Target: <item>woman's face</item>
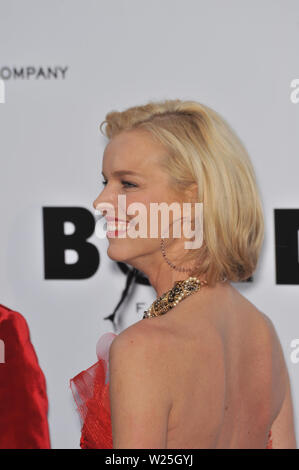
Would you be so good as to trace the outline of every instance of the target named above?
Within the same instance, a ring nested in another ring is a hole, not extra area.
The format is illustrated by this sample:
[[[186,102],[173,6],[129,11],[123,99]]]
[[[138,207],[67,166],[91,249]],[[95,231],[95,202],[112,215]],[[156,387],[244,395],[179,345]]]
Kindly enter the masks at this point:
[[[158,211],[158,221],[156,238],[151,237],[151,220],[150,215],[151,203],[166,203],[168,207],[174,202],[180,203],[168,176],[159,163],[165,153],[164,147],[153,140],[147,132],[139,130],[124,131],[111,139],[104,151],[102,169],[103,179],[105,186],[92,205],[95,209],[99,209],[107,216],[129,221],[138,216],[143,221],[147,222],[145,237],[131,238],[127,231],[125,239],[109,233],[109,227],[106,235],[109,241],[108,256],[112,259],[129,263],[138,268],[141,264],[133,262],[140,258],[159,252],[161,231],[161,222],[164,230],[166,226],[172,226],[175,217],[170,209],[169,214],[169,223],[165,217],[161,220],[161,211]],[[141,203],[143,209],[142,213],[138,210],[129,214],[128,209],[131,203]],[[118,195],[125,195],[125,203],[121,203],[118,208]],[[114,213],[108,210],[104,209],[106,203],[114,208]],[[141,229],[140,224],[134,224],[136,231]],[[170,237],[172,232],[170,228]]]

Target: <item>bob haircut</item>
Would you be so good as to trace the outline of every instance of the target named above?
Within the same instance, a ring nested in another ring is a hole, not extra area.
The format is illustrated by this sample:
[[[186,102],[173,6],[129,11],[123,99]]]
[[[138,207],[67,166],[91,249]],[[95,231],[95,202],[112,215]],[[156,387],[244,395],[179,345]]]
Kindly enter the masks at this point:
[[[192,274],[198,276],[204,274],[209,286],[223,280],[238,282],[246,280],[253,274],[256,267],[264,236],[264,224],[263,211],[253,167],[249,156],[243,144],[229,125],[217,112],[207,106],[195,101],[183,101],[179,99],[152,102],[143,105],[131,107],[121,112],[115,111],[109,112],[99,127],[102,134],[111,139],[120,132],[139,129],[149,132],[153,138],[165,147],[166,153],[161,164],[169,176],[172,188],[178,188],[178,192],[186,190],[190,185],[196,183],[198,190],[197,202],[203,202],[203,242],[200,248],[189,250],[184,259],[195,259],[197,267]],[[101,129],[106,124],[104,133]]]

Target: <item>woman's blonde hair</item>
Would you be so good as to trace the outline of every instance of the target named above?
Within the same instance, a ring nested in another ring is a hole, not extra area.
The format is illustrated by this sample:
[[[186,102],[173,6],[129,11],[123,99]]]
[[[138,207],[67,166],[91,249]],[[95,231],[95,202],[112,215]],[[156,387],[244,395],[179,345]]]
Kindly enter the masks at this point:
[[[109,140],[122,131],[142,129],[148,132],[168,150],[161,164],[170,177],[174,188],[179,188],[179,191],[187,189],[189,185],[196,183],[198,190],[198,202],[203,202],[203,244],[198,250],[192,249],[184,259],[196,259],[199,266],[193,274],[199,276],[203,273],[210,286],[224,278],[235,283],[248,279],[256,268],[264,236],[264,225],[263,212],[254,170],[248,154],[243,144],[229,125],[217,112],[207,106],[195,101],[173,100],[151,101],[144,105],[131,107],[121,112],[115,111],[109,112],[100,126],[101,131]],[[106,124],[104,132],[101,127]]]

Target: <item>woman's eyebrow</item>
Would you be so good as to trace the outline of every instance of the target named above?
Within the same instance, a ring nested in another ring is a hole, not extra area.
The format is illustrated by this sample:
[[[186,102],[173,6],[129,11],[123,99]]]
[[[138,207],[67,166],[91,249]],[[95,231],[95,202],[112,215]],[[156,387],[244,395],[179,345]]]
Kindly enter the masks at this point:
[[[117,170],[113,172],[112,175],[117,176],[131,175],[142,176],[141,174],[132,170]],[[105,178],[105,175],[103,171],[102,170],[102,174]]]

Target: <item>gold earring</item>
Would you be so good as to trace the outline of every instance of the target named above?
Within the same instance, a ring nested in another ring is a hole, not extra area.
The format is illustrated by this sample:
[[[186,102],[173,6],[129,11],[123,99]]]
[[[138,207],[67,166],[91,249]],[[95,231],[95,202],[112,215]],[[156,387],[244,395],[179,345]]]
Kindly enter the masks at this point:
[[[160,243],[160,248],[162,252],[162,256],[163,256],[165,260],[171,268],[180,272],[190,272],[194,270],[194,268],[185,268],[177,267],[167,258],[165,250],[164,240],[162,237]]]

